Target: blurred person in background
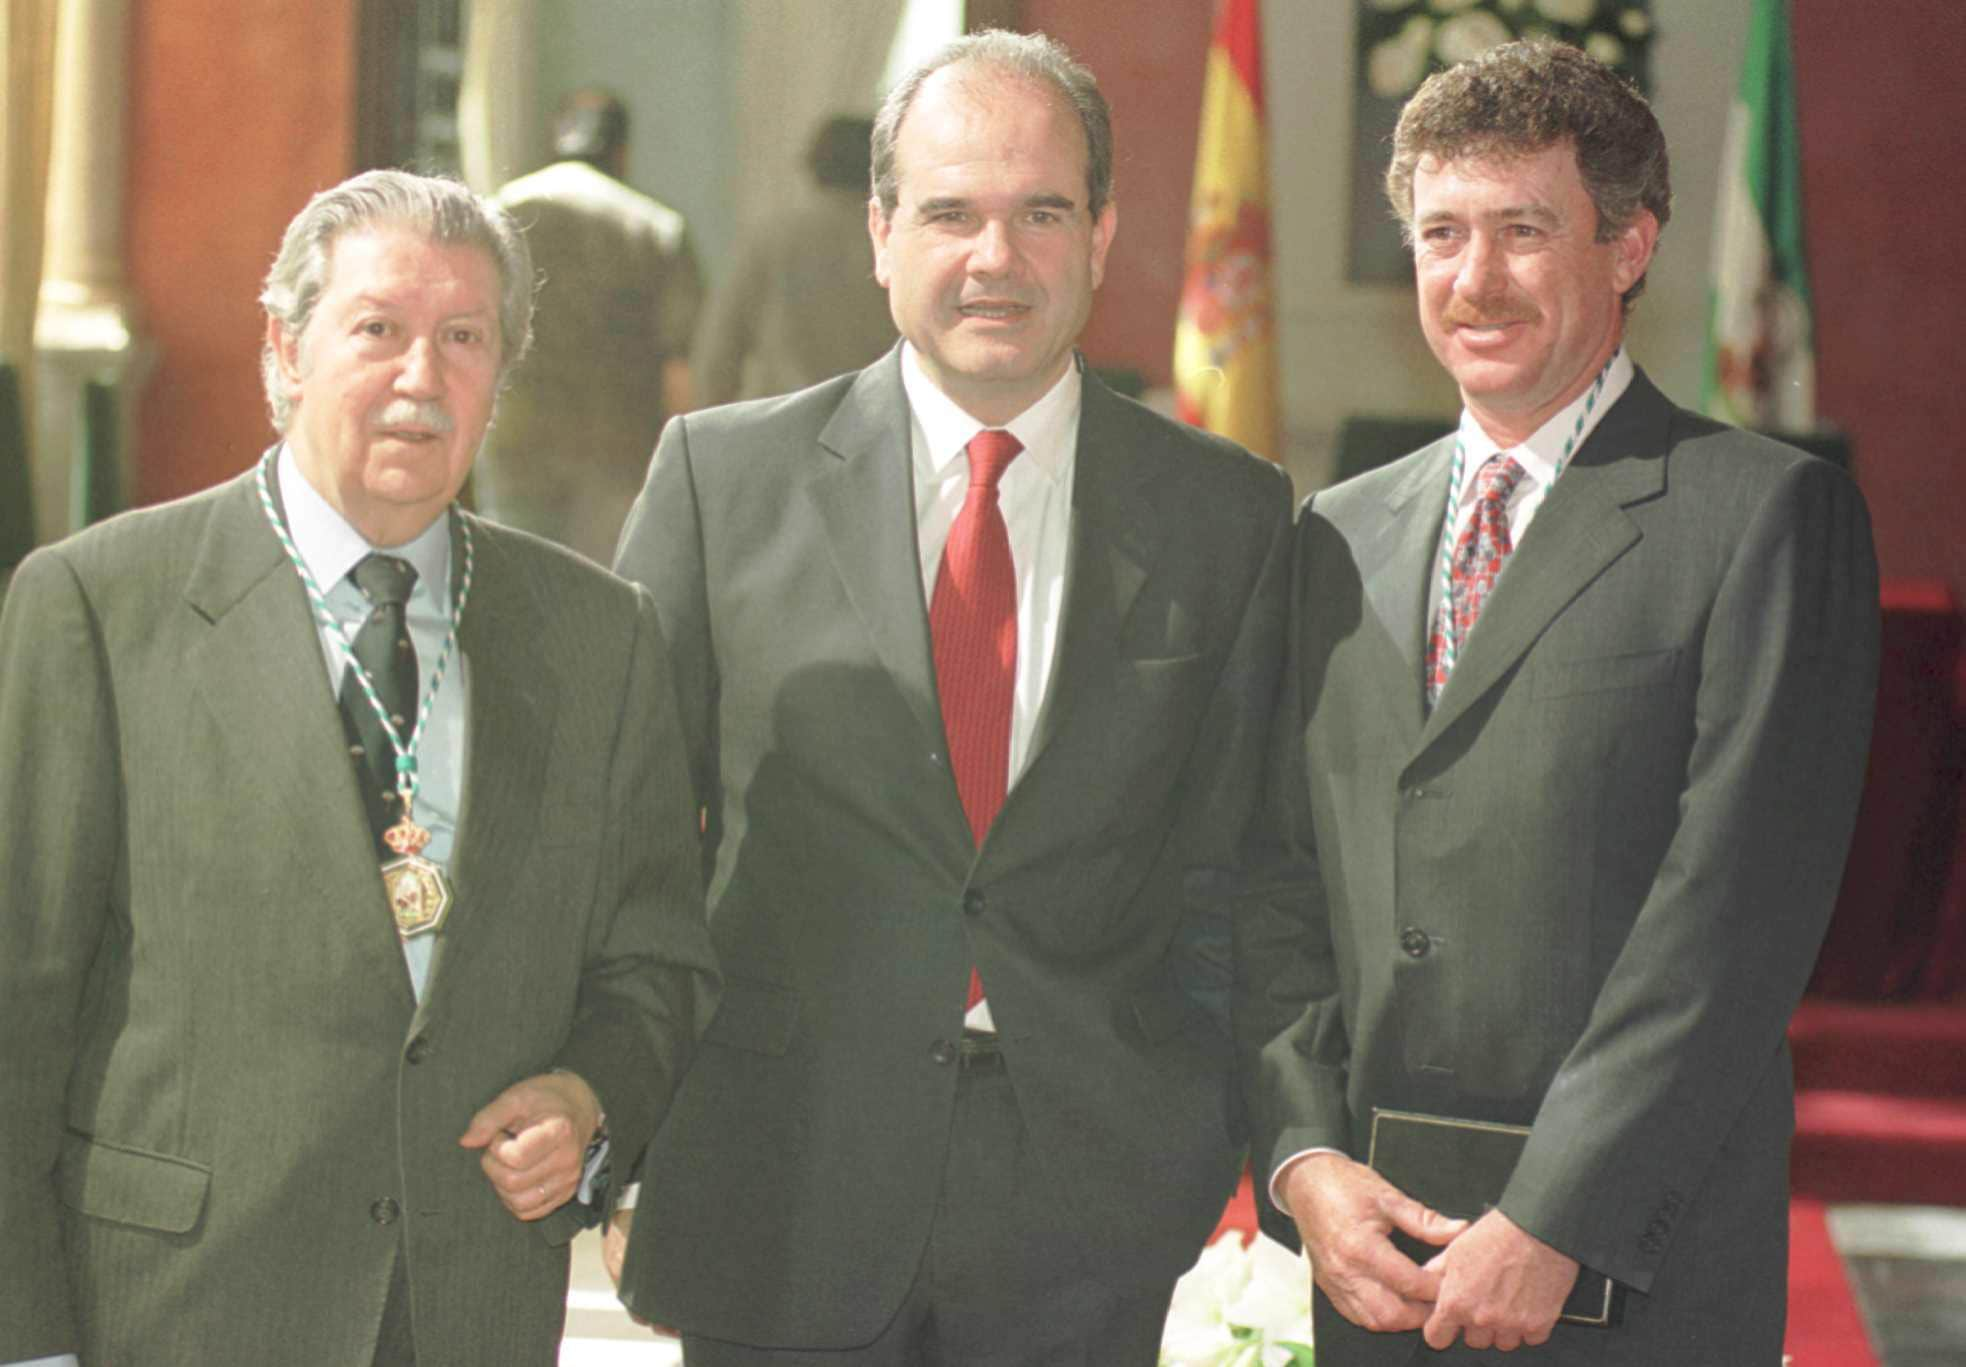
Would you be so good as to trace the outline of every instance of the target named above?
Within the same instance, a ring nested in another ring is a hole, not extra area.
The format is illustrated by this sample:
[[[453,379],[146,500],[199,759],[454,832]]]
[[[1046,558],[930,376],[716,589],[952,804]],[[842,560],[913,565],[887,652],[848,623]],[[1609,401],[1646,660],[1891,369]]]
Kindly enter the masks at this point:
[[[540,280],[533,350],[501,400],[473,481],[476,507],[496,520],[545,536],[606,565],[666,418],[692,406],[688,345],[700,311],[702,280],[681,214],[623,183],[629,144],[628,111],[618,95],[602,89],[581,89],[565,98],[552,130],[557,162],[505,185],[495,196],[524,229]]]
[[[872,362],[893,344],[896,334],[885,292],[875,278],[866,228],[872,120],[841,116],[828,119],[815,134],[807,157],[814,184],[795,205],[774,213],[741,241],[736,267],[726,284],[713,293],[690,356],[699,406],[791,392]]]

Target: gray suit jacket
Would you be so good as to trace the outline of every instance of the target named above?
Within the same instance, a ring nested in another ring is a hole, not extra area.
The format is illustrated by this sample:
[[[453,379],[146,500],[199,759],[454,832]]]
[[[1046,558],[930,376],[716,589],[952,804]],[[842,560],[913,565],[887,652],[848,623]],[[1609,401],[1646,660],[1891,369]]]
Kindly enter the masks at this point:
[[[730,979],[724,1004],[646,1162],[649,1177],[624,1280],[624,1298],[644,1315],[710,1337],[826,1348],[865,1343],[885,1326],[915,1277],[935,1209],[958,1077],[945,1042],[959,1036],[971,960],[986,982],[1021,1114],[1078,1246],[1033,1253],[1093,1260],[1127,1280],[1182,1272],[1219,1215],[1240,1159],[1226,1034],[1196,1004],[1217,936],[1195,916],[1233,854],[1256,797],[1264,724],[1280,655],[1290,505],[1282,473],[1225,442],[1159,418],[1087,377],[1078,445],[1067,595],[1054,673],[1035,751],[980,850],[973,844],[945,754],[917,547],[906,404],[896,351],[872,367],[796,395],[689,415],[669,425],[624,538],[617,568],[651,588],[672,645],[693,774],[709,823],[706,870],[712,934]]]
[[[470,683],[465,802],[453,872],[457,895],[421,1004],[413,998],[306,598],[245,477],[182,502],[125,516],[29,557],[0,614],[0,868],[0,1042],[0,1228],[0,1361],[77,1348],[90,1364],[366,1363],[398,1249],[405,1256],[423,1365],[552,1360],[562,1321],[572,1210],[529,1228],[506,1213],[459,1137],[474,1111],[518,1078],[564,1066],[592,1083],[626,1154],[649,1136],[714,1004],[715,984],[694,872],[694,829],[662,640],[647,598],[532,538],[474,520],[478,574],[459,640]]]
[[[1360,1157],[1375,1106],[1534,1125],[1501,1208],[1527,1231],[1636,1291],[1624,1330],[1565,1328],[1524,1362],[1774,1364],[1782,1341],[1791,1080],[1784,1030],[1816,954],[1838,884],[1867,748],[1877,657],[1877,583],[1866,510],[1853,483],[1820,460],[1673,408],[1641,373],[1577,454],[1508,563],[1435,709],[1423,712],[1421,686],[1427,578],[1434,571],[1451,438],[1315,498],[1300,518],[1292,649],[1279,720],[1269,846],[1255,863],[1264,894],[1241,925],[1263,942],[1239,1003],[1244,1044],[1261,1051],[1257,1156],[1271,1165],[1306,1147],[1332,1145]],[[1406,1362],[1418,1335],[1367,1335],[1319,1304],[1320,1355],[1341,1363]],[[1288,1222],[1264,1202],[1271,1232],[1289,1238]]]

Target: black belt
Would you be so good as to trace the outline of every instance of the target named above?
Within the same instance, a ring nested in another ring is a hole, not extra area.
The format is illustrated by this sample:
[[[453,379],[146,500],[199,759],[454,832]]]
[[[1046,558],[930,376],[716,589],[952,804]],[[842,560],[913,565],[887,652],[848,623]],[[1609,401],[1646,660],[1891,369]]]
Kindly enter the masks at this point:
[[[1000,1037],[994,1033],[966,1030],[957,1045],[958,1067],[964,1071],[996,1071],[1005,1067]]]

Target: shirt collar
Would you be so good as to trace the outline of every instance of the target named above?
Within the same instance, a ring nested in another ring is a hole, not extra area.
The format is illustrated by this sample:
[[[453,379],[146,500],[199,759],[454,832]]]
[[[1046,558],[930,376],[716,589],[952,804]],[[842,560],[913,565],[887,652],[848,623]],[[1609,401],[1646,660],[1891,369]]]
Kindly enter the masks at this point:
[[[289,445],[282,443],[276,466],[280,494],[290,537],[322,593],[329,593],[367,555],[378,549],[411,562],[418,575],[412,598],[427,592],[440,606],[448,601],[450,543],[448,515],[440,516],[404,546],[376,548],[354,529],[300,471]]]
[[[965,457],[967,443],[985,427],[934,385],[911,343],[903,343],[901,364],[903,385],[921,441],[913,444],[918,478],[929,485],[941,481],[957,459]],[[1030,463],[1018,462],[1052,480],[1060,478],[1074,451],[1083,390],[1077,356],[1057,382],[1040,398],[1003,427],[1019,440]]]
[[[1499,451],[1507,450],[1539,486],[1548,487],[1554,480],[1573,430],[1576,434],[1571,454],[1583,445],[1603,417],[1629,387],[1635,375],[1635,367],[1621,344],[1608,363],[1603,390],[1586,414],[1592,388],[1588,386],[1535,431],[1523,444],[1503,449],[1484,430],[1471,412],[1464,407],[1458,434],[1465,452],[1464,469],[1470,473],[1463,500],[1473,492],[1472,473]]]

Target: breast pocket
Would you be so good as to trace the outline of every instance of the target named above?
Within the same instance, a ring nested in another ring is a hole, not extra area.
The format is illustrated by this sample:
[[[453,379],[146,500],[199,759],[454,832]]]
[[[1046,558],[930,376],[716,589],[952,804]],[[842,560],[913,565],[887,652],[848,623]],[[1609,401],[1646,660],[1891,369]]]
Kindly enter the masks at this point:
[[[1586,694],[1638,691],[1669,686],[1676,676],[1682,651],[1675,647],[1660,650],[1540,662],[1535,673],[1534,696],[1539,700]]]

